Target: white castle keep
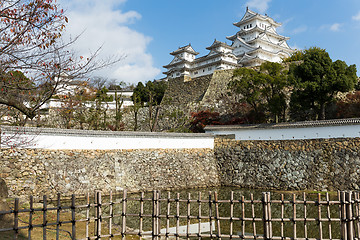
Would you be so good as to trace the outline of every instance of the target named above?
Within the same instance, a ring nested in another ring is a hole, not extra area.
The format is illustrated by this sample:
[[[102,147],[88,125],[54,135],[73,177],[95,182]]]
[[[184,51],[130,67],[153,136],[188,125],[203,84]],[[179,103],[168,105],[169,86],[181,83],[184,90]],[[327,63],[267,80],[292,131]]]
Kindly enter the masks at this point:
[[[170,54],[174,56],[173,60],[169,64],[164,66],[167,70],[164,74],[169,78],[174,78],[182,76],[187,76],[193,78],[211,74],[216,70],[233,69],[240,67],[248,67],[257,66],[265,61],[280,62],[294,52],[287,44],[288,37],[281,36],[277,33],[276,29],[282,25],[266,15],[262,15],[250,10],[247,8],[246,13],[240,21],[232,24],[239,28],[239,32],[226,38],[232,41],[231,46],[223,42],[215,40],[211,46],[206,48],[210,51],[207,55],[197,58],[198,53],[192,48],[191,44],[180,48]]]

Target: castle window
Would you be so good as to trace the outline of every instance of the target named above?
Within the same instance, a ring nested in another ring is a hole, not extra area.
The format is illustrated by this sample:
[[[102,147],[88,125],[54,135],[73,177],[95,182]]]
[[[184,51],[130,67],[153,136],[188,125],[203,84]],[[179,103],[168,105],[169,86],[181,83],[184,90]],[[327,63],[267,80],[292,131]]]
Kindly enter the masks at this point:
[[[212,67],[209,67],[208,70],[211,71],[212,69]]]
[[[199,74],[198,73],[198,71],[194,72],[195,75]]]

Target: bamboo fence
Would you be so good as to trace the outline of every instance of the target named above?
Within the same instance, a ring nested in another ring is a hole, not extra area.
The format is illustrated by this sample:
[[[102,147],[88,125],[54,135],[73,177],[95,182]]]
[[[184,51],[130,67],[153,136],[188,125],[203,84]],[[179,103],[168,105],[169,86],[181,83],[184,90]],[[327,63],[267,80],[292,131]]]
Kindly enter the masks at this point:
[[[159,191],[154,191],[150,193],[128,193],[125,189],[122,193],[103,195],[97,191],[93,197],[89,195],[78,197],[72,195],[70,199],[61,198],[60,193],[56,199],[49,199],[45,196],[35,204],[34,198],[30,197],[27,207],[21,207],[19,199],[14,199],[11,209],[6,211],[0,211],[0,222],[6,216],[11,217],[11,226],[0,229],[0,233],[11,232],[15,239],[22,238],[32,239],[33,233],[36,229],[42,230],[42,238],[47,240],[50,230],[54,233],[57,239],[61,239],[61,232],[66,225],[71,239],[87,240],[92,239],[121,239],[129,236],[141,238],[164,239],[277,239],[305,239],[310,240],[321,239],[325,240],[336,239],[359,239],[360,233],[360,198],[358,193],[350,192],[340,192],[331,200],[329,193],[293,195],[287,197],[283,194],[271,195],[266,191],[257,200],[252,193],[249,197],[235,196],[233,191],[224,199],[219,199],[218,192],[210,192],[206,194],[199,193],[193,198],[190,193],[181,197],[179,193],[170,193],[164,194]],[[84,230],[79,232],[80,226]]]

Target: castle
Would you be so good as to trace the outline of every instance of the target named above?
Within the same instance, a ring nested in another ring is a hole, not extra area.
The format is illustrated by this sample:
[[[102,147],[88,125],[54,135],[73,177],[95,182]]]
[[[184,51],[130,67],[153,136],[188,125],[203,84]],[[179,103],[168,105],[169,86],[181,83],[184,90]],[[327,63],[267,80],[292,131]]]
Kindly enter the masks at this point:
[[[170,53],[175,58],[168,64],[163,67],[168,70],[164,73],[168,79],[180,77],[187,77],[194,78],[211,74],[216,70],[220,70],[233,69],[241,67],[251,67],[260,65],[263,61],[280,62],[294,52],[288,45],[286,41],[290,38],[279,35],[276,30],[281,24],[275,21],[269,16],[259,14],[247,8],[246,12],[240,21],[232,24],[240,29],[233,35],[226,38],[232,41],[231,46],[223,42],[215,40],[212,45],[206,48],[210,51],[207,55],[197,58],[198,53],[192,48],[191,44],[184,46]]]

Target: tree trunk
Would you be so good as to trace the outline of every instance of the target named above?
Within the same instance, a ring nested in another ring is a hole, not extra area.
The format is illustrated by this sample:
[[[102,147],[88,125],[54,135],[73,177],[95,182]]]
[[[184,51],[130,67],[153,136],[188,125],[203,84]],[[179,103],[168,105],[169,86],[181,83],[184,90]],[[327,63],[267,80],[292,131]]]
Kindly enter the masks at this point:
[[[325,120],[326,114],[325,112],[326,108],[326,103],[321,103],[320,106],[319,120]]]

